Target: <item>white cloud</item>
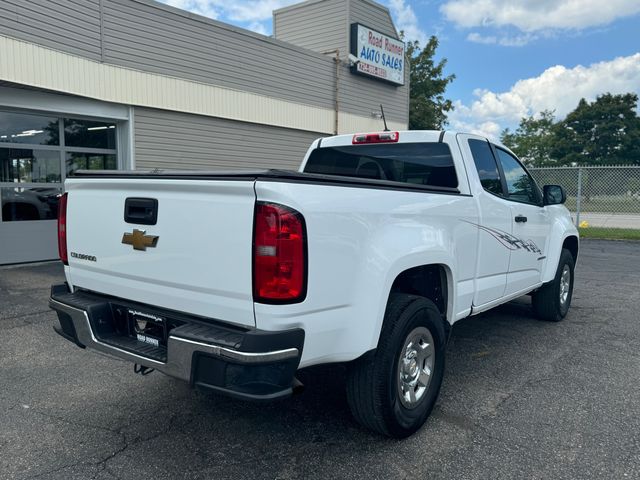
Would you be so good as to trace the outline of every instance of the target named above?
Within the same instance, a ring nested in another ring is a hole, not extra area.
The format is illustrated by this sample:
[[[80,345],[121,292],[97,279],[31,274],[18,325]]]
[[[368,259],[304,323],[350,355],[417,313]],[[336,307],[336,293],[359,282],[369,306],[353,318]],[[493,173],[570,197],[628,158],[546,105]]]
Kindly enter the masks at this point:
[[[571,68],[559,65],[548,68],[539,76],[518,81],[508,91],[496,93],[489,90],[481,89],[474,91],[475,100],[469,105],[465,104],[458,100],[454,104],[455,110],[449,114],[449,121],[452,129],[485,134],[496,139],[503,128],[516,126],[523,117],[539,113],[543,110],[555,110],[556,118],[562,118],[576,107],[579,100],[583,98],[592,101],[600,94],[608,92],[615,94],[631,92],[640,93],[640,52],[630,56],[616,58],[610,61],[596,63],[586,67],[581,65]]]
[[[272,11],[298,2],[301,0],[252,0],[236,1],[231,2],[222,2],[225,4],[224,8],[227,13],[226,17],[233,21],[248,22],[260,22],[272,19]]]
[[[223,0],[159,0],[163,3],[215,19],[226,21],[241,25],[245,28],[268,36],[271,30],[272,11],[302,1],[300,0],[237,0],[233,1]],[[423,47],[430,37],[420,28],[418,19],[412,7],[404,0],[386,0],[398,31],[404,31],[406,40],[418,40]]]
[[[472,32],[467,35],[467,40],[475,43],[486,44],[495,44],[498,42],[498,38],[495,36],[484,36],[476,32]]]
[[[216,19],[218,18],[220,11],[220,2],[207,0],[159,0],[168,5],[192,12],[201,15],[211,18]]]
[[[467,40],[475,43],[486,44],[495,44],[512,47],[520,47],[539,37],[536,35],[528,33],[512,36],[504,35],[499,37],[495,35],[484,36],[477,32],[472,32],[467,35]]]
[[[583,29],[589,27],[607,24],[619,18],[629,16],[640,13],[640,1],[636,0],[449,0],[440,7],[440,11],[444,14],[445,18],[464,28],[483,27],[502,27],[513,26],[524,32],[535,32],[547,30]]]
[[[398,31],[404,31],[406,41],[418,40],[423,48],[428,40],[428,35],[420,28],[418,19],[412,7],[405,2],[405,0],[388,0],[388,6]]]
[[[261,22],[255,21],[257,22],[252,22],[246,26],[247,29],[252,31],[266,36],[270,35],[270,31],[267,28],[263,22]]]
[[[214,19],[242,24],[248,29],[266,35],[271,32],[270,24],[273,10],[298,2],[300,0],[246,0],[229,2],[225,0],[159,0],[163,3]]]

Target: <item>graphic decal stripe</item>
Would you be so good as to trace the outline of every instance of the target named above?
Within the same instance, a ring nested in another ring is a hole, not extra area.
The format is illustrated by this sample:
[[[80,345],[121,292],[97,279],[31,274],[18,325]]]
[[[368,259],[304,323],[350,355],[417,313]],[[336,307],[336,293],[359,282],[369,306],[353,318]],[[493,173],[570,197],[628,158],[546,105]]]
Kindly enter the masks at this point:
[[[498,229],[491,228],[470,222],[466,221],[464,222],[469,223],[490,234],[504,246],[510,250],[516,250],[523,249],[529,252],[540,255],[543,253],[533,240],[523,240],[511,234]]]

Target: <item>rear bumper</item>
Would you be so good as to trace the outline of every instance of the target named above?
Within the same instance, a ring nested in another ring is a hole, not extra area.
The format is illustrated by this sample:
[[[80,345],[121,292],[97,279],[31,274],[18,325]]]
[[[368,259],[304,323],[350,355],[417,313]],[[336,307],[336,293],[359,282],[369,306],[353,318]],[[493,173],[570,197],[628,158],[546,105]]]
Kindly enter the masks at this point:
[[[52,287],[49,306],[58,313],[61,328],[54,328],[61,336],[83,348],[88,348],[153,369],[188,382],[193,386],[216,391],[245,399],[268,400],[290,395],[304,342],[304,330],[298,329],[276,332],[237,329],[175,312],[160,311],[156,308],[85,292],[70,293],[66,285],[57,285]],[[167,331],[166,346],[154,347],[115,332],[116,316],[129,307],[157,313],[166,318],[176,319],[176,326]]]

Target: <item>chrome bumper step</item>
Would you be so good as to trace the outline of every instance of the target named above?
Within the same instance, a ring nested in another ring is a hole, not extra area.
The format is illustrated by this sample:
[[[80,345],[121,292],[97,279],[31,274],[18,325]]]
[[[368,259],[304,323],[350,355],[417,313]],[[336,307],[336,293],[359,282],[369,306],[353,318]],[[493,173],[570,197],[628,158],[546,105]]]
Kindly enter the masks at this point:
[[[280,332],[267,332],[256,330],[245,331],[185,321],[183,316],[180,325],[170,329],[166,339],[166,345],[150,345],[139,341],[134,337],[113,332],[98,334],[95,329],[100,328],[112,321],[114,305],[123,305],[124,301],[86,292],[70,293],[65,286],[53,286],[49,306],[58,313],[61,329],[56,329],[62,336],[78,345],[167,374],[198,386],[205,387],[247,398],[275,398],[282,395],[285,390],[290,393],[294,375],[300,360],[304,337],[304,331],[297,329]],[[224,382],[244,382],[240,385],[228,385]],[[270,384],[281,388],[271,393]],[[276,372],[285,372],[284,381],[281,374]]]

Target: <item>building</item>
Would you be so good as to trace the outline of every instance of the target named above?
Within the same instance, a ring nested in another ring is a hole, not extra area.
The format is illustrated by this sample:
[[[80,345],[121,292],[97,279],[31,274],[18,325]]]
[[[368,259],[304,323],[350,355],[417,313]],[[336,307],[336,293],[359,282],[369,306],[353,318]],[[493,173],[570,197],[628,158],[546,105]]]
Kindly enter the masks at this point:
[[[404,49],[387,9],[369,0],[311,0],[273,12],[273,39],[148,0],[0,0],[0,196],[3,204],[0,225],[0,265],[57,258],[55,218],[57,202],[65,177],[80,169],[187,169],[296,168],[312,139],[337,133],[382,129],[379,104],[383,104],[390,129],[406,129],[408,122],[408,69],[404,68]]]

